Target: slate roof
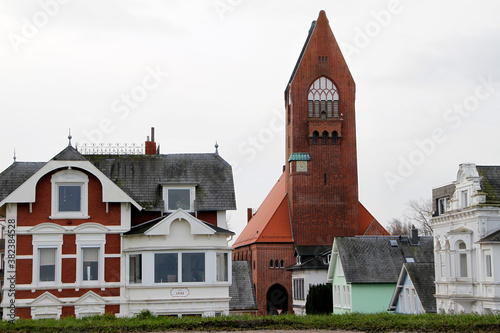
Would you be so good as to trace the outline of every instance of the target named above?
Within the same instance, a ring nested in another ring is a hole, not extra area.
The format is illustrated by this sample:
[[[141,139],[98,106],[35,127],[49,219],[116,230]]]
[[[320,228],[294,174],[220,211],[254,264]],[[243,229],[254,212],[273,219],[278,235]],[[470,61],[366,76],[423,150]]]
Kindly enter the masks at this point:
[[[487,235],[478,241],[478,243],[491,243],[500,242],[500,230],[497,230]]]
[[[436,300],[434,296],[435,292],[435,285],[434,281],[435,277],[435,270],[434,263],[405,263],[405,268],[414,286],[425,312],[436,312]]]
[[[255,290],[251,270],[250,261],[232,261],[232,284],[229,288],[229,295],[231,298],[229,305],[229,310],[257,310],[257,306]]]
[[[68,146],[55,156],[52,160],[79,161],[89,161],[146,210],[159,211],[164,211],[164,204],[162,192],[162,184],[171,185],[191,185],[196,186],[194,209],[200,211],[235,210],[236,206],[232,167],[216,153],[147,155],[81,155],[74,147]],[[0,201],[4,199],[43,166],[46,162],[15,162],[0,174]]]
[[[163,216],[140,224],[135,226],[132,226],[130,230],[123,234],[126,235],[134,235],[143,234],[148,230],[150,229],[170,215],[171,214],[167,214]],[[214,225],[205,221],[197,219],[200,223],[202,223],[207,226],[213,230],[217,233],[221,233],[230,234],[234,235],[234,232]]]
[[[194,209],[198,211],[231,210],[236,209],[236,205],[232,169],[230,165],[217,154],[212,153],[204,154],[174,154],[152,155],[84,155],[88,160],[143,207],[147,210],[160,211],[164,209],[164,203],[162,195],[162,184],[179,185],[196,185]]]
[[[405,258],[412,258],[416,262],[434,262],[433,244],[433,240],[431,236],[421,236],[419,239],[419,245],[410,245],[410,241],[408,237],[393,236],[362,236],[358,237],[336,237],[335,241],[347,283],[396,283],[403,264],[408,260]],[[391,240],[396,240],[397,246],[391,246]]]
[[[4,200],[7,196],[11,193],[27,180],[41,168],[47,163],[44,162],[15,162],[12,164],[0,174],[0,201]]]
[[[481,182],[481,190],[487,194],[485,205],[490,205],[494,204],[499,205],[500,203],[500,166],[476,166],[479,175],[482,177]]]
[[[327,263],[325,259],[328,254],[331,253],[331,246],[317,245],[318,246],[304,245],[296,245],[294,252],[294,256],[300,256],[301,260],[300,264],[295,264],[286,268],[288,270],[314,269],[328,269],[329,264]]]

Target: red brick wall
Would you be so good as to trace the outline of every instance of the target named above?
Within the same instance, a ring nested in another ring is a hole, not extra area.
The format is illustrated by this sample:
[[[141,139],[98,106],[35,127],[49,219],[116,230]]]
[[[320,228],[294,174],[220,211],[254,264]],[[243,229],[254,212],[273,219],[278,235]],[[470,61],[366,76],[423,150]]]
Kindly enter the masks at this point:
[[[36,186],[36,202],[32,203],[32,212],[29,211],[29,204],[18,204],[18,226],[34,226],[46,222],[54,223],[65,226],[70,225],[78,225],[89,222],[96,222],[105,225],[120,225],[121,207],[121,203],[108,203],[108,211],[106,214],[106,203],[102,202],[102,186],[99,180],[94,175],[82,170],[78,170],[85,173],[89,177],[88,190],[88,211],[89,219],[50,219],[51,211],[51,179],[52,175],[61,170],[56,170],[40,178]]]
[[[332,245],[334,236],[355,236],[358,232],[358,191],[355,123],[355,84],[325,17],[320,16],[315,29],[291,85],[291,105],[287,106],[291,116],[287,119],[286,152],[286,159],[293,153],[309,153],[311,159],[308,163],[308,172],[291,172],[288,162],[286,167],[287,179],[287,190],[290,200],[293,235],[296,245]],[[339,92],[339,112],[343,114],[342,120],[331,118],[322,121],[317,118],[308,119],[308,93],[310,85],[320,76],[325,76],[333,81]],[[321,135],[322,127],[330,132],[335,127],[341,135],[340,144],[335,145],[329,144],[323,146],[320,138],[317,145],[313,145],[309,138],[313,129],[318,129]],[[319,56],[326,56],[329,61],[321,63],[317,60]]]
[[[16,254],[19,255],[33,255],[32,236],[30,235],[17,235],[17,245],[16,243],[17,249]]]
[[[76,258],[63,258],[62,261],[62,266],[61,275],[62,283],[75,283],[76,281]]]
[[[120,258],[106,258],[105,261],[105,281],[108,282],[120,282]]]
[[[204,221],[209,223],[215,226],[217,226],[217,212],[215,211],[210,211],[208,212],[197,212],[197,218]]]
[[[294,245],[290,243],[282,243],[268,244],[259,243],[239,248],[233,251],[233,257],[248,258],[251,264],[253,281],[256,287],[256,296],[258,307],[258,315],[267,315],[267,294],[269,290],[273,285],[278,284],[282,285],[287,291],[288,305],[288,311],[292,313],[292,295],[291,272],[283,268],[270,268],[270,260],[284,260],[284,266],[285,268],[295,263],[295,259],[293,256]]]

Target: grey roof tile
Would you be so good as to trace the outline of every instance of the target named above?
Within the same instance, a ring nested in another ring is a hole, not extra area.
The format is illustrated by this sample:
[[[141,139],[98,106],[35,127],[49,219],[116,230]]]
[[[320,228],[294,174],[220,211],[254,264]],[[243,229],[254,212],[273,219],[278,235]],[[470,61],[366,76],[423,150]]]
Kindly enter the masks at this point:
[[[436,312],[436,300],[434,296],[435,292],[435,270],[434,263],[406,263],[405,266],[407,272],[414,286],[425,312]]]
[[[416,262],[434,262],[433,244],[433,240],[431,236],[421,236],[419,245],[410,245],[409,237],[389,236],[361,236],[357,237],[338,237],[334,240],[337,242],[338,250],[347,283],[396,283],[401,270],[402,266],[407,260],[406,258],[412,258]],[[392,246],[390,240],[396,240],[398,246]]]
[[[217,154],[211,153],[209,154],[177,154],[155,155],[85,155],[85,157],[144,208],[148,210],[163,210],[162,184],[191,184],[196,185],[195,211],[236,210],[236,205],[232,169],[230,165]]]
[[[0,201],[4,200],[7,196],[11,193],[27,180],[41,168],[47,163],[44,162],[15,162],[12,164],[0,174]]]
[[[229,289],[229,295],[231,298],[229,305],[230,310],[250,310],[257,309],[256,295],[252,275],[250,263],[249,261],[232,261],[232,284]]]

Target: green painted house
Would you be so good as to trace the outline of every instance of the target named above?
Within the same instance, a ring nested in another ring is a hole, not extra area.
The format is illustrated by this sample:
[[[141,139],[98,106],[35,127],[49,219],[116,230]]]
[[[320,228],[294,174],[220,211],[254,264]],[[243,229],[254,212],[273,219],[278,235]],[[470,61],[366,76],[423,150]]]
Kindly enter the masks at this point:
[[[349,312],[369,313],[386,312],[390,304],[403,264],[407,262],[434,262],[432,237],[419,237],[415,228],[412,237],[400,236],[374,236],[336,237],[333,244],[331,261],[328,272],[328,282],[332,284],[334,314],[351,313]]]

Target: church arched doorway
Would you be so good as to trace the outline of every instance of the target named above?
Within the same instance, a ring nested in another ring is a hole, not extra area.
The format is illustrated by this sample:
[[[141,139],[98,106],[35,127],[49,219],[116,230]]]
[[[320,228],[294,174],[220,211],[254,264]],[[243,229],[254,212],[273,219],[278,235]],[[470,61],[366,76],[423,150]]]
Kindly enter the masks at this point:
[[[286,289],[282,285],[278,284],[274,284],[274,285],[270,287],[267,293],[267,311],[269,315],[277,315],[281,313],[285,313],[288,312],[288,295]]]

